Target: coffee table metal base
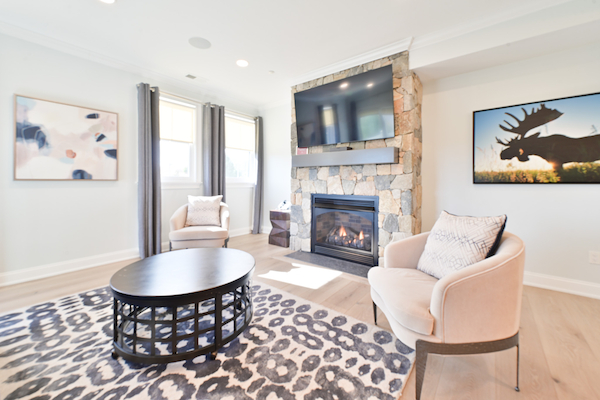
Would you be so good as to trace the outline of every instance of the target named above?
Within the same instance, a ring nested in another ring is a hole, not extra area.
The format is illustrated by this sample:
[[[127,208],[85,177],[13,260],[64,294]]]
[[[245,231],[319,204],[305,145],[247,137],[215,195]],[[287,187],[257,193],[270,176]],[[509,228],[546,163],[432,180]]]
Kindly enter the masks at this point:
[[[164,298],[128,296],[113,292],[114,300],[114,348],[113,357],[121,356],[128,361],[146,364],[166,363],[195,358],[200,355],[210,353],[213,360],[220,348],[234,339],[246,329],[252,318],[252,308],[249,275],[243,279],[209,292],[202,292],[189,296]]]

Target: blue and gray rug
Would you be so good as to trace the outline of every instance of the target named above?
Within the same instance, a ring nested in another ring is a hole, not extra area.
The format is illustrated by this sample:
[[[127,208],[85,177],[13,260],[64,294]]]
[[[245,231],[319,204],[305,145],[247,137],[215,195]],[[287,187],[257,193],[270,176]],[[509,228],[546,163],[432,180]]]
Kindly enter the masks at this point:
[[[254,317],[252,323],[243,334],[221,350],[216,360],[210,361],[203,355],[191,360],[168,364],[142,365],[112,359],[112,298],[107,287],[63,298],[0,316],[0,399],[61,400],[178,399],[219,400],[281,399],[288,400],[397,399],[407,379],[414,357],[414,351],[403,344],[390,333],[263,284],[253,286]]]

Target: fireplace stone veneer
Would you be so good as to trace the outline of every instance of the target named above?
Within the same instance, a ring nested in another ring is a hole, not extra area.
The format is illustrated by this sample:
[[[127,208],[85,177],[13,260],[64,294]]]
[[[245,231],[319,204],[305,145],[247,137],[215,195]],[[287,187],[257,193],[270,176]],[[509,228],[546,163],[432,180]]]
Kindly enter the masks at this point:
[[[336,147],[349,147],[354,150],[393,147],[398,149],[398,163],[351,165],[293,167],[291,171],[291,203],[290,249],[311,252],[313,245],[311,238],[312,217],[311,195],[316,194],[347,195],[352,196],[375,196],[379,198],[379,208],[376,217],[377,225],[375,253],[379,258],[378,264],[382,266],[383,248],[392,241],[400,239],[419,233],[421,229],[421,167],[422,139],[421,116],[422,86],[418,76],[408,69],[408,52],[403,52],[298,85],[292,88],[292,107],[294,107],[294,93],[332,82],[387,65],[392,65],[393,74],[394,118],[395,134],[394,138],[309,147],[308,154],[325,153]],[[294,156],[297,151],[297,140],[295,114],[294,108],[292,112],[291,152]]]

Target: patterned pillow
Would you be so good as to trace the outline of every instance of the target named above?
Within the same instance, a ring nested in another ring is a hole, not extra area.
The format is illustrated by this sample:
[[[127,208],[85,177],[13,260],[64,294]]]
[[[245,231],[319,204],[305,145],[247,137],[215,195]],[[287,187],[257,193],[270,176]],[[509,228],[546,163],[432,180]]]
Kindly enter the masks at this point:
[[[439,218],[434,225],[427,240],[424,251],[419,260],[417,269],[439,279],[451,273],[483,260],[495,254],[498,248],[506,224],[507,216],[503,215],[495,217],[480,217],[456,216],[443,211]]]
[[[221,226],[220,215],[220,203],[222,199],[223,195],[210,197],[200,196],[188,196],[188,209],[187,213],[186,226],[199,226],[212,225]]]

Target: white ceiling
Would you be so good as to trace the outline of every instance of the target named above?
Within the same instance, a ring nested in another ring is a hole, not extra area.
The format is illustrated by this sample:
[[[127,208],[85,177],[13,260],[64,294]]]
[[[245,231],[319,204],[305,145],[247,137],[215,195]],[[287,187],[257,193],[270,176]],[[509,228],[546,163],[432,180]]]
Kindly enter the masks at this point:
[[[447,38],[479,30],[554,7],[576,4],[581,8],[596,6],[596,0],[582,0],[571,2],[560,0],[321,0],[226,0],[216,1],[194,0],[119,0],[111,6],[96,0],[0,0],[0,33],[26,32],[51,39],[55,48],[63,46],[90,58],[101,58],[145,70],[190,86],[197,93],[222,93],[258,108],[288,98],[290,85],[330,66],[351,62],[374,49],[393,50],[408,46],[413,41],[423,49],[430,40],[438,44]],[[195,36],[206,38],[213,44],[210,49],[200,50],[189,45],[188,40]],[[245,69],[237,67],[234,62],[244,58],[251,64]],[[453,60],[452,73],[462,72],[456,65],[456,57],[446,57]],[[429,73],[441,68],[438,59]],[[193,81],[184,77],[189,73],[199,78]]]

